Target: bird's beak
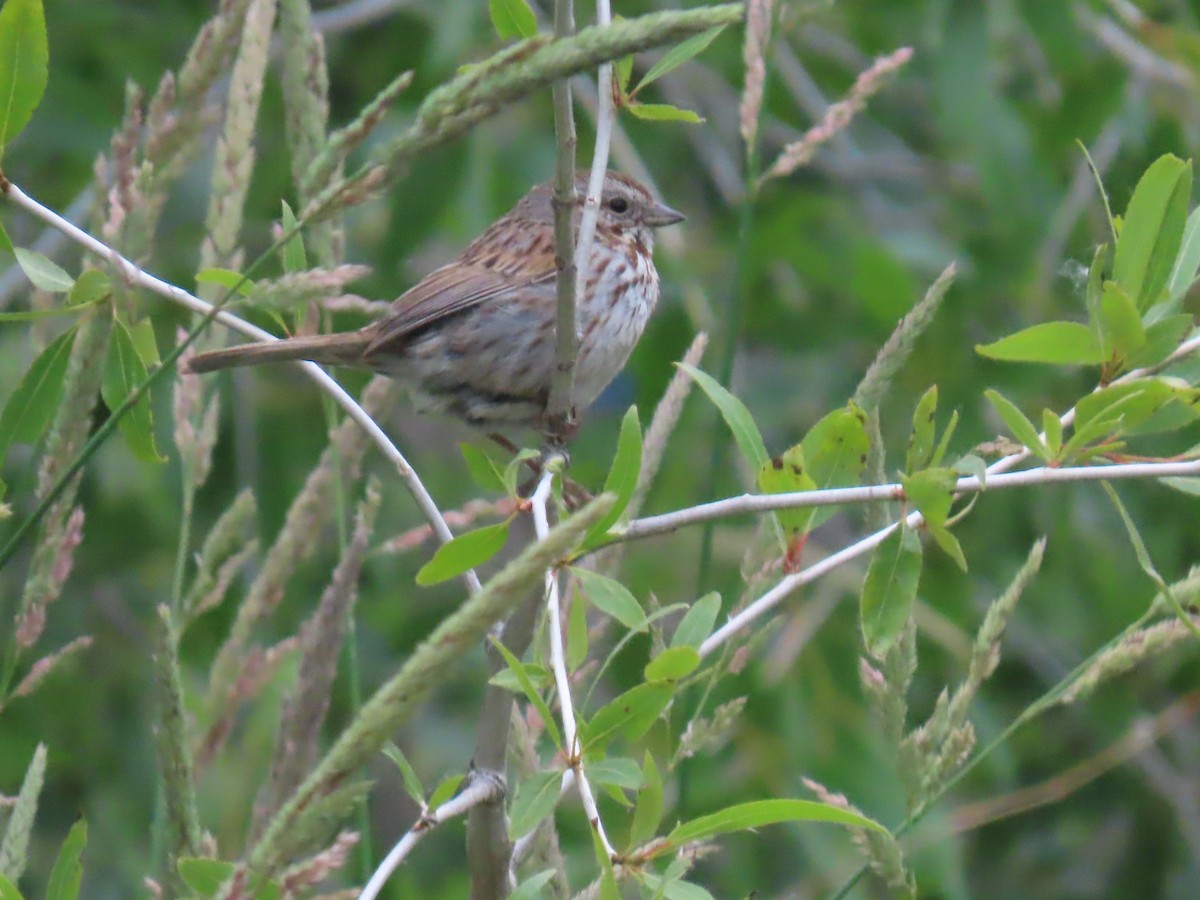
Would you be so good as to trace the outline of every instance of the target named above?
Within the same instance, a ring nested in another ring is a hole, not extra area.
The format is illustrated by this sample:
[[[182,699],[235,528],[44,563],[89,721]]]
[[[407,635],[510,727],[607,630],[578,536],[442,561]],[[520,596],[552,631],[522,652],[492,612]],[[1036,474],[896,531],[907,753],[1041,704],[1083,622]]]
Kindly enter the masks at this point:
[[[655,202],[646,209],[645,223],[655,228],[674,224],[685,220],[685,216],[672,208],[660,202]]]

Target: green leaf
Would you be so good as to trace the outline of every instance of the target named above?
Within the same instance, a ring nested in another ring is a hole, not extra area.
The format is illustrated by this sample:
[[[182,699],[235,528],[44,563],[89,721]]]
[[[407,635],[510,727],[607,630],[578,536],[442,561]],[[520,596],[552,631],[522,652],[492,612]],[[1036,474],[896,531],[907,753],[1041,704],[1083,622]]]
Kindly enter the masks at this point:
[[[540,456],[539,451],[529,448],[523,448],[508,463],[504,469],[503,478],[506,493],[515,497],[517,493],[517,487],[518,475],[522,467],[527,460],[536,458]]]
[[[696,648],[689,646],[679,646],[664,649],[653,658],[646,666],[644,670],[644,679],[649,682],[654,681],[684,678],[699,666],[701,659]]]
[[[957,410],[954,410],[929,462],[931,466],[937,467],[941,466],[948,450],[951,439],[956,430],[959,418]]]
[[[1159,482],[1177,491],[1190,496],[1200,496],[1200,477],[1168,477],[1158,479]]]
[[[976,345],[976,351],[982,355],[998,360],[1077,365],[1100,364],[1106,359],[1096,335],[1089,326],[1079,323],[1061,321],[1044,323],[1029,327],[992,343],[984,345]]]
[[[548,706],[534,685],[526,666],[496,638],[492,636],[491,642],[504,658],[510,670],[516,677],[526,697],[538,712],[556,747],[561,749],[563,745],[562,736],[555,719]]]
[[[45,894],[46,900],[75,900],[78,895],[82,877],[81,857],[87,842],[87,822],[81,819],[72,826],[60,850],[52,870]]]
[[[503,40],[534,37],[538,32],[535,14],[525,0],[489,0],[488,5],[492,24],[498,36]]]
[[[1167,285],[1167,294],[1173,298],[1182,296],[1190,287],[1200,269],[1200,208],[1196,208],[1188,217],[1179,249]]]
[[[863,586],[860,607],[860,621],[864,642],[869,653],[876,658],[881,658],[900,635],[909,617],[916,594],[921,569],[922,555],[921,543],[915,531],[902,524],[887,536],[873,554]]]
[[[418,571],[415,581],[419,585],[428,586],[451,579],[489,560],[505,546],[509,531],[509,521],[504,521],[461,534],[439,547],[432,558]]]
[[[563,772],[551,770],[538,772],[517,785],[510,810],[509,834],[512,839],[518,839],[532,831],[542,821],[551,815],[556,807],[561,789]]]
[[[1048,456],[1048,450],[1033,425],[1015,405],[997,391],[988,388],[984,394],[1019,443],[1027,447],[1044,459]]]
[[[723,30],[726,26],[722,25],[692,36],[681,42],[666,53],[650,69],[632,92],[631,96],[637,94],[644,88],[665,74],[673,70],[683,63],[702,53]]]
[[[1116,282],[1105,282],[1102,290],[1099,325],[1102,351],[1106,363],[1114,363],[1122,369],[1129,355],[1144,346],[1146,335],[1139,311],[1133,300]]]
[[[768,462],[769,456],[759,431],[749,411],[741,401],[709,375],[694,367],[684,363],[677,363],[678,367],[688,374],[706,394],[722,415],[745,459],[754,471],[758,471]]]
[[[1063,446],[1063,428],[1062,421],[1054,411],[1047,409],[1043,409],[1043,431],[1048,452],[1048,459],[1052,461],[1058,459]]]
[[[250,296],[253,292],[255,285],[252,280],[235,271],[216,267],[211,267],[200,271],[196,276],[197,283],[206,284],[213,284],[224,288],[230,291],[234,291],[244,297]]]
[[[45,21],[41,0],[7,0],[0,8],[0,160],[4,149],[27,124],[43,95],[48,79],[48,51]]]
[[[566,655],[566,663],[569,671],[573,672],[587,660],[589,646],[588,627],[586,613],[587,605],[578,598],[571,605],[568,620]]]
[[[1145,341],[1139,350],[1131,355],[1127,363],[1129,368],[1138,368],[1156,365],[1164,360],[1178,347],[1193,328],[1194,320],[1190,314],[1182,313],[1164,317],[1145,328]]]
[[[646,625],[646,615],[638,601],[627,588],[618,581],[585,569],[572,568],[571,572],[590,603],[598,609],[632,630],[642,630]]]
[[[936,434],[936,412],[938,400],[938,388],[934,384],[924,394],[915,408],[912,420],[912,430],[907,451],[905,471],[912,473],[927,466],[933,452]]]
[[[814,491],[818,486],[809,473],[802,445],[795,445],[760,468],[757,474],[757,484],[761,493],[768,494]],[[776,510],[775,515],[780,525],[791,538],[806,533],[809,524],[812,520],[813,509],[797,508]]]
[[[24,900],[23,896],[15,885],[4,875],[0,873],[0,900]]]
[[[616,452],[604,486],[604,492],[615,494],[616,500],[610,509],[589,531],[582,546],[586,548],[589,544],[600,540],[624,513],[635,491],[640,474],[642,458],[642,434],[636,406],[631,406],[623,418],[619,434]]]
[[[554,679],[549,669],[535,663],[525,663],[523,667],[524,672],[535,689],[540,690],[552,686]],[[489,678],[489,683],[516,693],[525,693],[525,687],[515,671],[506,668],[498,672]]]
[[[613,75],[617,90],[618,95],[622,97],[628,97],[628,88],[632,72],[634,59],[631,54],[623,57],[613,63]]]
[[[213,897],[228,878],[233,874],[234,863],[216,859],[196,857],[185,857],[178,860],[177,868],[184,883],[201,897]]]
[[[291,234],[282,247],[281,252],[284,271],[288,273],[302,272],[308,269],[306,254],[302,236],[299,230],[299,223],[293,211],[286,200],[282,200],[281,226],[284,234]]]
[[[819,490],[856,486],[860,483],[870,449],[870,438],[867,427],[867,414],[851,400],[845,407],[830,412],[813,425],[800,443],[809,475]],[[836,507],[806,509],[808,521],[803,530],[809,532],[837,513]]]
[[[646,733],[670,703],[675,689],[674,683],[661,681],[640,684],[620,695],[599,710],[582,731],[583,736],[582,743],[588,753],[601,752],[610,740],[619,733],[629,742],[635,741]]]
[[[922,513],[927,529],[939,545],[959,566],[963,571],[967,570],[965,558],[957,540],[947,529],[946,523],[953,501],[957,475],[951,468],[932,468],[901,477],[901,482],[908,500]]]
[[[399,769],[406,792],[413,801],[419,806],[423,806],[425,802],[424,787],[414,768],[398,746],[390,742],[384,746],[382,751]]]
[[[484,490],[505,493],[507,489],[502,468],[486,451],[470,443],[462,442],[459,446],[460,451],[467,465],[468,470],[476,484]]]
[[[1147,377],[1108,386],[1082,397],[1076,407],[1075,434],[1067,446],[1072,450],[1078,449],[1084,440],[1094,441],[1101,435],[1095,433],[1098,426],[1104,436],[1130,433],[1140,428],[1169,405],[1176,403],[1189,408],[1196,402],[1197,390],[1174,379],[1161,377]]]
[[[81,307],[101,302],[111,296],[112,290],[111,280],[105,272],[97,269],[85,269],[75,281],[67,299],[69,305],[75,307]]]
[[[663,811],[663,787],[662,780],[652,756],[647,749],[645,756],[643,782],[638,792],[628,845],[631,850],[647,842],[656,835]]]
[[[0,223],[0,259],[6,254],[15,258],[15,249],[9,236],[4,228],[2,223]]]
[[[65,293],[71,290],[76,282],[66,271],[42,254],[32,250],[18,247],[14,249],[16,260],[27,277],[37,289],[53,294]]]
[[[868,828],[884,834],[889,833],[882,825],[857,813],[815,801],[791,799],[776,799],[743,803],[728,807],[716,813],[700,817],[676,826],[666,837],[673,846],[704,840],[719,834],[753,829],[772,824],[791,821],[827,822],[857,828]]]
[[[460,786],[465,779],[464,775],[459,774],[447,777],[436,787],[430,796],[428,803],[430,809],[436,809],[455,796]]]
[[[61,398],[63,383],[74,339],[74,328],[54,340],[40,353],[8,399],[0,416],[0,462],[13,442],[33,443],[40,439],[52,420]]]
[[[160,356],[158,351],[154,329],[151,320],[144,318],[130,327],[130,334],[137,354],[147,369],[160,364]]]
[[[101,394],[110,411],[115,412],[137,388],[145,383],[148,375],[147,368],[140,356],[129,328],[120,317],[114,316],[112,338],[101,383]],[[159,453],[154,440],[152,410],[148,391],[137,402],[120,420],[120,428],[127,445],[136,458],[145,462],[163,462],[167,459]]]
[[[587,776],[592,783],[615,786],[621,788],[633,790],[639,788],[643,782],[642,770],[634,760],[626,757],[606,757],[589,763],[586,768]]]
[[[557,873],[552,868],[540,871],[522,881],[508,896],[510,900],[539,900],[545,895],[543,890]]]
[[[716,592],[711,592],[693,603],[676,627],[671,643],[672,647],[689,646],[698,649],[705,639],[711,634],[721,606],[721,595]]]
[[[1168,153],[1152,163],[1140,180],[1126,210],[1116,246],[1112,277],[1134,300],[1139,310],[1145,310],[1156,302],[1167,284],[1181,243],[1186,221],[1192,181],[1191,165]]]
[[[630,113],[640,119],[650,121],[678,121],[696,124],[706,120],[694,111],[680,108],[667,104],[647,104],[635,102],[630,102],[626,106]]]

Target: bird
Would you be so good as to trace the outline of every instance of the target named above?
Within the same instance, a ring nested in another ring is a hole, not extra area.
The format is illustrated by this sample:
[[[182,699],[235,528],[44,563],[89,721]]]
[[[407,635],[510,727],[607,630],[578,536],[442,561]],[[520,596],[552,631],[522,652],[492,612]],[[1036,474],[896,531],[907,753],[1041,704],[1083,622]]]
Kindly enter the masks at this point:
[[[547,405],[556,364],[555,337],[557,309],[553,182],[536,185],[452,261],[429,274],[395,300],[380,318],[358,330],[250,344],[198,354],[186,362],[186,371],[201,373],[236,366],[303,360],[325,365],[365,367],[399,381],[413,397],[418,410],[443,412],[485,430],[524,425],[548,434]],[[661,285],[652,257],[654,229],[683,221],[685,216],[658,200],[635,178],[610,170],[605,175],[587,273],[577,299],[578,346],[573,397],[576,410],[585,410],[623,368],[657,304]],[[571,214],[573,235],[578,233],[589,173],[581,170],[575,174],[576,196]]]

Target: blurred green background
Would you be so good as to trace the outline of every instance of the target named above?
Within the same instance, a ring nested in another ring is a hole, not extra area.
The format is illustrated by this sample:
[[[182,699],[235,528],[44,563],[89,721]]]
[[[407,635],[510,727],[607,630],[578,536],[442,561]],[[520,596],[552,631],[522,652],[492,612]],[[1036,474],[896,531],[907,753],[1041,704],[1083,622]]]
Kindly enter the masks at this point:
[[[698,328],[713,335],[705,366],[715,373],[731,319],[741,321],[733,388],[753,412],[773,453],[792,445],[822,413],[844,403],[895,324],[950,261],[960,276],[883,408],[890,472],[901,464],[912,404],[931,383],[940,386],[942,415],[959,410],[958,454],[1002,431],[981,393],[995,386],[1031,414],[1066,408],[1090,386],[1089,373],[986,362],[972,347],[1046,318],[1082,318],[1079,275],[1108,226],[1079,144],[1087,145],[1120,212],[1145,166],[1165,151],[1189,158],[1200,136],[1200,3],[898,0],[894,2],[783,3],[772,42],[762,142],[765,161],[810,126],[877,55],[911,45],[916,57],[809,166],[763,190],[737,290],[743,159],[737,128],[742,33],[730,28],[702,56],[651,87],[644,99],[690,107],[707,118],[700,126],[621,120],[630,146],[665,200],[689,217],[658,245],[663,303],[627,369],[587,417],[573,451],[572,476],[593,489],[602,484],[623,410],[636,401],[644,424]],[[1200,894],[1200,732],[1195,719],[1196,651],[1185,647],[1025,729],[941,804],[911,844],[923,897],[1193,897]],[[113,441],[91,462],[82,486],[86,534],[63,598],[51,607],[43,653],[85,633],[96,643],[0,716],[0,792],[14,794],[37,741],[49,744],[49,764],[28,885],[40,885],[72,820],[83,814],[91,825],[83,897],[132,897],[144,891],[155,791],[150,640],[154,606],[169,596],[180,512],[178,464],[141,465]],[[1095,484],[986,494],[956,531],[972,568],[965,575],[935,550],[925,556],[913,716],[924,718],[942,686],[958,681],[981,610],[1004,588],[1038,535],[1050,536],[1043,572],[1025,594],[1005,640],[1003,661],[972,713],[985,742],[1061,675],[1142,611],[1154,589],[1138,567],[1118,516]],[[670,822],[737,801],[804,794],[800,778],[811,775],[889,825],[904,814],[890,752],[858,684],[857,594],[863,569],[853,565],[790,599],[742,672],[722,685],[718,699],[750,698],[727,746],[691,759],[668,791]],[[93,163],[119,121],[127,79],[151,92],[164,69],[177,69],[211,2],[66,2],[48,4],[50,87],[32,123],[4,157],[8,178],[55,209],[66,209],[90,184]],[[385,196],[349,216],[347,260],[373,267],[356,292],[388,300],[451,256],[530,187],[553,173],[554,141],[549,93],[516,105],[418,164]],[[341,30],[336,15],[372,4],[316,4],[317,24],[327,28],[334,124],[342,124],[402,69],[416,78],[373,139],[402,130],[428,90],[499,47],[482,0],[377,3],[380,13]],[[325,444],[320,398],[297,373],[275,369],[226,386],[214,473],[197,502],[200,535],[245,484],[255,489],[266,542]],[[845,832],[811,824],[727,837],[697,870],[715,897],[820,896],[839,885],[859,862]],[[429,546],[371,558],[358,607],[359,660],[365,689],[375,687],[460,598],[457,583],[417,589],[412,575],[433,549]],[[710,580],[698,584],[699,528],[628,547],[623,576],[637,596],[674,604],[716,588],[730,604],[742,591],[741,561],[756,532],[748,518],[718,525]],[[239,852],[271,746],[282,686],[274,686],[238,723],[229,747],[198,783],[203,822],[227,857]],[[645,511],[655,513],[746,490],[746,473],[703,397],[691,398]],[[395,737],[428,785],[467,768],[484,677],[481,651],[454,670],[417,719]],[[969,822],[963,808],[1052,780],[1126,738],[1151,716],[1187,696],[1192,712],[1150,747],[1038,808],[999,821]],[[1165,578],[1178,579],[1200,555],[1196,502],[1154,483],[1118,487]],[[455,424],[405,413],[385,424],[445,510],[476,496],[454,445],[471,435]],[[263,101],[245,241],[249,258],[267,245],[281,197],[291,198],[278,83],[271,79]],[[150,270],[190,288],[197,267],[211,155],[192,166],[168,205]],[[465,897],[462,822],[433,834],[397,877],[391,897]],[[295,579],[264,643],[290,632],[313,606],[337,553],[332,529]],[[393,768],[381,761],[372,813],[377,854],[412,822]],[[235,605],[229,601],[189,632],[184,666],[198,691]],[[0,328],[0,398],[15,386],[45,331],[7,324]],[[377,455],[368,458],[386,485],[379,540],[420,524],[417,509]],[[583,813],[570,801],[557,816],[576,877],[591,870]],[[17,516],[28,511],[35,474],[27,448],[16,449],[3,472]],[[865,528],[853,509],[815,535],[808,559],[841,547]],[[37,223],[4,209],[3,223],[18,246],[33,243]],[[170,340],[180,315],[150,299],[161,343]],[[161,447],[170,445],[170,394],[155,397]],[[617,684],[637,678],[646,647],[635,642]],[[6,603],[20,590],[21,559],[0,575]],[[580,114],[581,161],[590,157],[591,120]],[[720,442],[718,479],[708,481],[714,436]],[[340,688],[332,726],[346,719],[346,691]],[[655,8],[640,1],[615,5],[626,16]],[[56,256],[71,271],[79,259],[70,249]],[[869,878],[855,896],[883,894]],[[626,149],[614,165],[637,172]]]

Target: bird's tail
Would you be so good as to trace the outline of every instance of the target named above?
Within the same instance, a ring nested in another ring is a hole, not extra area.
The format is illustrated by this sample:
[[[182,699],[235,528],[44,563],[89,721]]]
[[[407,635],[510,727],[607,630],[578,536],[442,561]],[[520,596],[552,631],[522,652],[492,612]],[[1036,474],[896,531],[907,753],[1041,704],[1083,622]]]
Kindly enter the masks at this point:
[[[186,364],[186,372],[201,373],[231,367],[302,360],[312,361],[325,365],[360,365],[370,338],[359,332],[346,332],[243,345],[204,353],[192,357]]]

